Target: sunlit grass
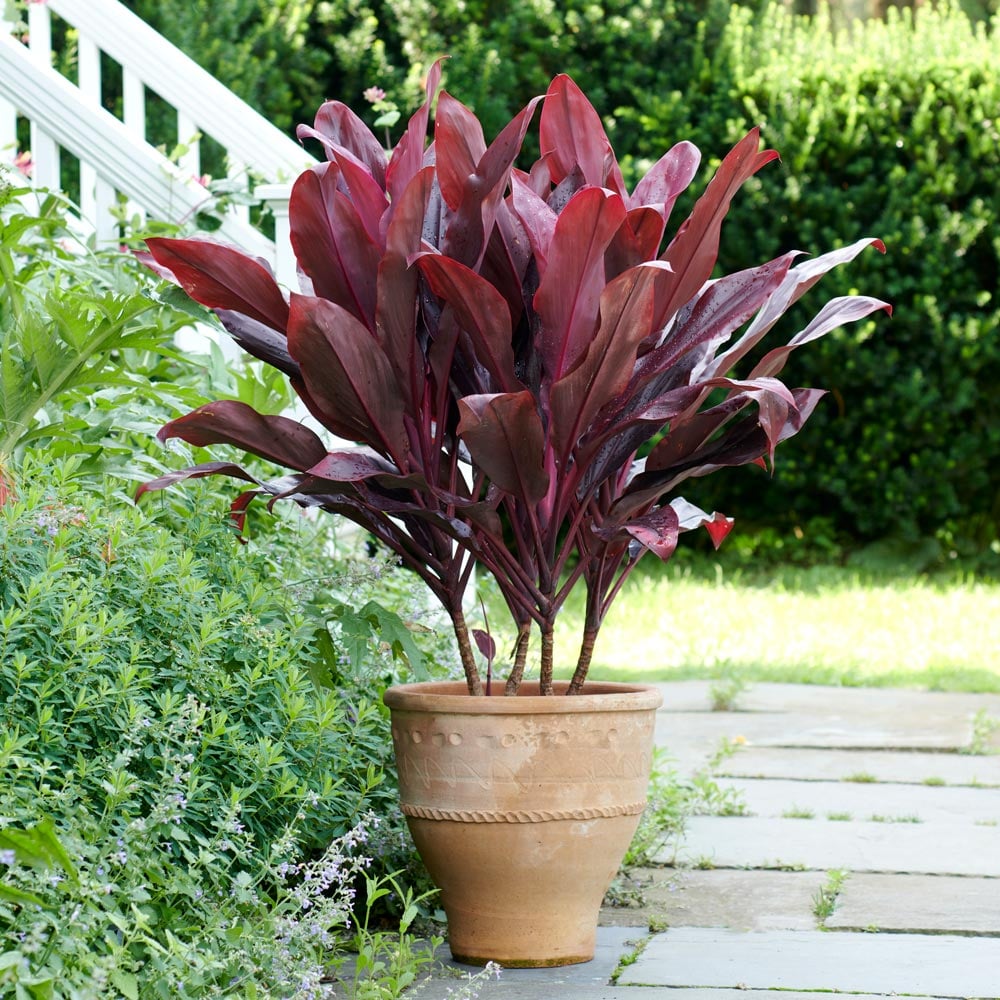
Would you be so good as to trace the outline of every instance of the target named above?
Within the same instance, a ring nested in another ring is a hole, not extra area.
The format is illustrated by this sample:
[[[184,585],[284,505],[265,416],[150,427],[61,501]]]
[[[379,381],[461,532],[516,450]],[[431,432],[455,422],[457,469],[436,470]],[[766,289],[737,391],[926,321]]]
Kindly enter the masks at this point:
[[[737,676],[749,681],[778,681],[851,685],[914,686],[942,690],[1000,691],[1000,584],[968,580],[936,582],[923,578],[864,580],[856,571],[834,567],[777,571],[772,579],[679,570],[670,566],[636,574],[627,584],[608,617],[600,635],[591,672],[593,678],[659,680]],[[563,675],[572,669],[578,640],[582,594],[573,594],[556,634],[557,663]]]

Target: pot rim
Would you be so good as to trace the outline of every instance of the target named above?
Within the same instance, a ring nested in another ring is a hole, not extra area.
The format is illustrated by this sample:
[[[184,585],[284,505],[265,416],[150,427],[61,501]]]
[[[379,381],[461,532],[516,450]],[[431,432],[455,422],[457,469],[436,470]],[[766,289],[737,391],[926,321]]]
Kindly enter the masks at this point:
[[[586,712],[611,712],[657,710],[663,703],[663,692],[653,684],[588,681],[582,695],[564,696],[569,681],[554,681],[555,695],[545,696],[538,694],[538,681],[524,681],[517,696],[509,697],[502,694],[502,681],[498,685],[501,693],[488,697],[470,696],[464,681],[436,681],[394,685],[384,692],[383,701],[391,710],[456,714],[493,715],[568,714]]]

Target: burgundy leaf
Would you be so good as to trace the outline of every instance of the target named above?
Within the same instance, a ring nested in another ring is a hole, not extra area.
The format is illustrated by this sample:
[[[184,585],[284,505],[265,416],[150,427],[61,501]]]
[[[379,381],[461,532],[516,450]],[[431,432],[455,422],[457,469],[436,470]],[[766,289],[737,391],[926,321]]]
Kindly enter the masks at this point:
[[[409,264],[409,259],[420,252],[422,226],[433,183],[434,171],[429,167],[421,171],[407,187],[396,205],[386,236],[386,252],[379,267],[377,282],[376,324],[379,341],[395,372],[397,382],[411,410],[422,397],[424,372],[422,360],[417,357],[419,349],[416,333],[418,308],[419,272]]]
[[[613,528],[600,529],[597,533],[602,537],[608,540],[625,536],[634,540],[641,548],[652,552],[664,561],[668,561],[676,549],[679,533],[678,517],[672,506],[667,505],[656,509]]]
[[[341,171],[341,183],[372,242],[384,250],[384,238],[381,222],[389,204],[384,191],[363,166],[348,157],[338,157],[336,161]]]
[[[291,242],[301,269],[312,279],[314,294],[337,303],[373,331],[375,327],[376,281],[381,254],[347,196],[338,190],[339,168],[335,163],[325,163],[304,172],[296,182],[292,190],[289,208]]]
[[[444,253],[475,269],[481,264],[506,191],[514,161],[523,143],[527,128],[540,98],[535,98],[506,126],[465,175],[449,177],[449,183],[455,203],[448,202],[453,210],[441,248]],[[443,197],[448,201],[440,159],[458,143],[447,128],[436,143]],[[479,147],[480,130],[476,135],[476,143],[467,151],[472,155]],[[468,161],[464,154],[457,157],[463,169]]]
[[[522,388],[515,376],[510,315],[506,301],[492,285],[472,270],[444,255],[422,254],[416,262],[434,294],[451,306],[460,325],[472,338],[478,360],[492,375],[500,391],[515,392]]]
[[[435,114],[435,143],[437,172],[443,198],[451,210],[457,210],[462,202],[467,179],[476,174],[479,163],[487,148],[480,122],[470,110],[443,90],[439,96]]]
[[[231,310],[248,316],[276,330],[285,331],[288,317],[288,306],[272,274],[259,262],[236,249],[204,239],[148,238],[145,243],[156,262],[169,270],[191,298],[213,309]]]
[[[773,350],[764,357],[751,373],[751,377],[758,377],[764,375],[773,375],[781,371],[790,353],[800,346],[817,339],[847,323],[853,322],[866,317],[875,311],[884,310],[891,316],[893,306],[880,300],[864,296],[847,296],[832,299],[824,306],[807,327],[794,336],[788,345]]]
[[[626,193],[611,146],[598,114],[581,90],[569,76],[559,75],[553,79],[545,96],[540,125],[540,144],[542,155],[548,164],[553,182],[557,184],[577,167],[581,170],[587,184],[610,188],[624,198]]]
[[[610,281],[627,270],[644,262],[652,262],[657,256],[665,228],[661,215],[650,207],[641,207],[629,210],[625,219],[608,248],[605,257],[606,278]]]
[[[255,483],[260,482],[239,466],[231,463],[221,462],[209,462],[196,466],[168,473],[140,485],[135,494],[135,500],[138,501],[145,493],[156,491],[186,480],[206,477],[214,475],[223,475]]]
[[[242,313],[225,310],[216,310],[216,315],[237,344],[253,356],[264,361],[287,375],[294,377],[299,374],[298,365],[292,360],[287,348],[287,339],[284,329],[278,331]]]
[[[717,359],[712,374],[721,374],[728,371],[755,346],[773,327],[790,306],[816,284],[822,276],[840,264],[851,261],[869,246],[873,246],[882,253],[886,252],[881,239],[864,238],[850,245],[803,262],[790,269],[779,287],[764,305],[739,341]]]
[[[394,150],[386,172],[386,187],[390,197],[389,215],[395,213],[395,204],[411,181],[424,168],[424,150],[431,104],[440,82],[441,74],[441,59],[432,66],[426,81],[426,100],[410,119],[406,130]]]
[[[618,277],[603,289],[600,299],[600,323],[596,334],[579,363],[568,373],[552,385],[550,432],[556,452],[564,460],[581,435],[585,433],[595,416],[612,402],[625,387],[634,368],[639,345],[650,334],[657,283],[668,279],[669,267],[661,262],[653,262],[634,268]]]
[[[391,456],[399,468],[406,468],[405,458],[409,447],[403,420],[403,396],[389,360],[375,339],[364,326],[342,307],[323,299],[292,294],[288,330],[290,352],[301,368],[303,381],[313,401],[323,415],[325,424],[335,433],[350,440],[362,441]]]
[[[512,177],[511,207],[522,225],[528,237],[532,254],[540,277],[544,276],[549,250],[555,229],[557,218],[555,211],[530,187],[515,173]]]
[[[745,181],[779,155],[770,149],[759,153],[759,130],[755,128],[733,148],[723,161],[704,193],[661,258],[672,264],[676,277],[671,293],[662,306],[662,320],[665,324],[675,312],[696,294],[711,274],[716,264],[722,224],[733,197]]]
[[[642,358],[637,375],[640,381],[675,366],[679,359],[696,346],[706,345],[706,352],[711,353],[756,312],[781,283],[795,256],[793,252],[764,265],[727,275],[709,284],[692,304],[690,309],[682,313],[661,344]],[[662,313],[662,301],[657,303],[657,310]],[[673,290],[667,285],[667,295]]]
[[[544,432],[534,398],[529,391],[514,393],[468,396],[458,401],[461,418],[457,431],[468,448],[474,463],[485,472],[497,487],[527,503],[537,503],[545,497],[549,486],[549,476],[544,467]]]
[[[232,399],[203,405],[190,413],[166,424],[156,435],[162,442],[173,437],[179,437],[191,444],[201,447],[220,443],[233,445],[283,466],[301,471],[309,468],[327,454],[324,444],[314,432],[297,421],[282,416],[261,414],[246,404]]]
[[[683,141],[678,143],[660,158],[638,183],[628,202],[630,209],[648,206],[656,209],[665,224],[668,219],[676,199],[692,182],[700,164],[701,153],[691,142]]]
[[[577,194],[558,217],[549,250],[548,265],[534,298],[534,306],[540,321],[540,328],[536,336],[536,348],[549,379],[554,382],[571,369],[587,349],[597,326],[600,298],[604,285],[604,253],[625,217],[625,208],[621,198],[599,188],[587,188]]]
[[[491,635],[487,632],[477,628],[472,630],[472,635],[481,654],[491,663],[495,660],[496,654],[496,644]]]
[[[327,155],[333,159],[338,147],[348,152],[367,168],[373,179],[384,189],[387,158],[386,153],[380,142],[366,125],[349,107],[338,101],[329,101],[320,106],[314,121],[314,129],[317,136],[328,140]],[[299,126],[299,137],[310,134],[310,130]]]

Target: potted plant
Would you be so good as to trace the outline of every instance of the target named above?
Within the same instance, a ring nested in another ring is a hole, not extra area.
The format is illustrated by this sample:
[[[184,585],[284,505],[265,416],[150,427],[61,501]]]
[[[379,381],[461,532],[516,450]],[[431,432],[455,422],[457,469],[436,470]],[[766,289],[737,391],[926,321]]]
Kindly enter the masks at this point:
[[[681,482],[730,466],[773,463],[776,444],[798,432],[823,392],[787,388],[777,377],[793,349],[888,305],[861,295],[834,299],[785,344],[765,352],[757,346],[783,315],[824,273],[880,241],[869,239],[799,264],[795,251],[740,273],[713,278],[723,218],[739,186],[778,154],[761,150],[756,129],[733,148],[672,240],[664,241],[672,205],[696,175],[700,153],[686,141],[671,148],[629,192],[597,113],[570,78],[559,76],[488,144],[473,113],[444,91],[437,100],[431,145],[425,140],[441,69],[433,67],[426,98],[389,158],[371,131],[341,102],[327,102],[299,136],[320,141],[328,160],[297,178],[288,208],[302,291],[285,294],[265,265],[235,249],[200,239],[149,239],[149,262],[209,308],[248,352],[284,372],[310,414],[325,429],[360,446],[331,450],[313,430],[288,417],[262,415],[234,400],[211,403],[167,424],[159,433],[198,445],[231,444],[290,470],[284,477],[266,480],[231,462],[212,462],[168,474],[142,487],[154,490],[186,478],[222,474],[252,483],[232,504],[238,520],[255,497],[285,498],[347,517],[367,530],[424,580],[452,619],[464,682],[405,686],[388,690],[403,805],[418,847],[441,889],[455,957],[515,965],[568,963],[592,957],[597,909],[643,810],[658,692],[650,687],[585,682],[600,624],[627,576],[647,552],[669,560],[681,532],[704,526],[717,546],[733,523],[675,496]],[[492,576],[509,610],[517,635],[503,692],[481,677],[473,646],[494,657],[492,638],[467,626],[462,600],[476,564]],[[586,590],[586,613],[576,671],[567,682],[553,680],[553,627],[569,593],[578,583]],[[540,158],[525,171],[514,165],[540,101]],[[540,676],[524,681],[529,645],[538,634]],[[752,353],[755,360],[739,378],[734,371]]]

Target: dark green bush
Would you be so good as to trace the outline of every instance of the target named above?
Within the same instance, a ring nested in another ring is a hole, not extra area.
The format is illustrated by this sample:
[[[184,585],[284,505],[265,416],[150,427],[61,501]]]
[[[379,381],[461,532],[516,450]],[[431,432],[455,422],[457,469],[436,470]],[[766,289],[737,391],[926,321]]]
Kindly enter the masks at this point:
[[[834,32],[824,19],[793,18],[777,5],[758,17],[735,9],[712,56],[716,76],[711,91],[648,96],[632,114],[647,132],[636,152],[647,157],[683,136],[715,156],[753,124],[762,124],[766,143],[782,152],[783,163],[762,172],[735,202],[723,235],[722,265],[729,271],[797,247],[814,254],[869,234],[885,239],[888,256],[867,255],[829,280],[841,294],[857,288],[895,303],[893,321],[850,328],[794,356],[795,382],[832,389],[804,432],[781,450],[773,483],[766,483],[754,469],[712,478],[691,499],[759,523],[786,528],[821,517],[856,539],[934,535],[983,547],[996,538],[1000,504],[1000,403],[993,388],[1000,377],[1000,306],[998,301],[1000,201],[1000,30],[974,29],[956,5],[944,4],[855,25],[851,33]]]

